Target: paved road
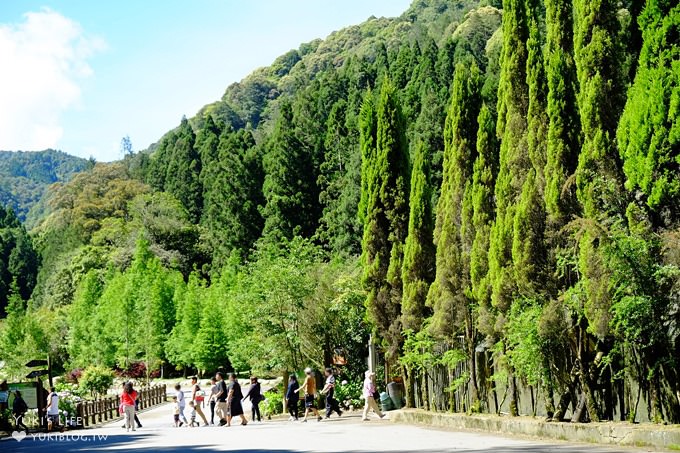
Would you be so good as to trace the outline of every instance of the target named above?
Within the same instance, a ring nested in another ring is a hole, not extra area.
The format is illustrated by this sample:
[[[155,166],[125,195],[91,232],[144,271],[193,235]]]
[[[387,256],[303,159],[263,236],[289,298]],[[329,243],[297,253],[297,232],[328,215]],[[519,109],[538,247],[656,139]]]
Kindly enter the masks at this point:
[[[148,452],[185,452],[228,451],[236,453],[293,453],[297,452],[314,453],[355,453],[374,452],[383,453],[406,452],[429,453],[451,452],[462,453],[484,452],[505,453],[592,453],[639,452],[645,450],[607,449],[578,444],[552,443],[505,438],[476,433],[448,432],[394,424],[387,421],[375,419],[369,422],[361,422],[360,416],[353,414],[321,422],[311,421],[306,424],[282,421],[268,421],[261,423],[251,423],[247,426],[186,428],[172,428],[172,413],[169,405],[164,405],[139,415],[144,427],[135,433],[126,434],[119,421],[100,428],[68,432],[61,440],[55,437],[49,439],[30,436],[19,442],[11,438],[0,440],[0,452],[47,452],[51,453],[74,452],[120,452],[142,450]]]

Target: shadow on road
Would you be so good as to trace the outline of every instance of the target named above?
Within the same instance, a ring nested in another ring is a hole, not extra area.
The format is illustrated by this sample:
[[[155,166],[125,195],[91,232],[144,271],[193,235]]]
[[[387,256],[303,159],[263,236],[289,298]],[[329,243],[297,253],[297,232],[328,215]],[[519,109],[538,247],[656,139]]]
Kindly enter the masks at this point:
[[[89,451],[99,452],[110,451],[120,452],[133,451],[141,451],[153,453],[171,453],[187,452],[203,453],[211,451],[228,451],[232,453],[313,453],[318,451],[340,453],[399,453],[403,451],[396,449],[374,450],[359,450],[343,449],[341,445],[334,446],[322,445],[317,448],[302,448],[297,450],[283,449],[236,449],[230,448],[228,436],[223,443],[205,444],[193,446],[180,445],[174,446],[158,446],[150,445],[145,441],[160,437],[154,433],[124,434],[117,434],[98,437],[85,431],[70,433],[74,436],[60,439],[56,436],[48,439],[29,436],[19,442],[12,438],[0,440],[0,452],[20,452],[79,453]],[[437,449],[408,450],[409,453],[443,453],[447,452],[466,453],[492,452],[497,453],[580,453],[584,451],[583,446],[577,446],[540,444],[489,448],[485,449],[461,449],[443,445]],[[617,453],[617,450],[592,448],[586,450],[591,453]],[[300,439],[304,443],[323,442],[323,439],[316,439],[312,438]],[[622,453],[630,453],[630,451],[618,450]],[[258,439],[254,436],[253,443],[257,443]]]

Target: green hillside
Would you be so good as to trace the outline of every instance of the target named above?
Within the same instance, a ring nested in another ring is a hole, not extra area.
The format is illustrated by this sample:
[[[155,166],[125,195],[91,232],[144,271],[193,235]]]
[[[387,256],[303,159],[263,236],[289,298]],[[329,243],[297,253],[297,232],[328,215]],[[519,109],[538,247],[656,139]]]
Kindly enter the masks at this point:
[[[21,220],[25,220],[31,208],[38,203],[50,185],[57,182],[66,182],[76,173],[83,171],[91,167],[91,163],[87,160],[69,155],[61,151],[48,149],[43,151],[28,152],[16,151],[0,151],[0,204],[12,208]]]

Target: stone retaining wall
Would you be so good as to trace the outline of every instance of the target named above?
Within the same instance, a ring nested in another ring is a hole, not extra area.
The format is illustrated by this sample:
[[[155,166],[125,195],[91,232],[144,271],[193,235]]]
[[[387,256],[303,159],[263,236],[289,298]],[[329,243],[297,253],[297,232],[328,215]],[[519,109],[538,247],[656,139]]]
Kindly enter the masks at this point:
[[[458,430],[476,430],[506,435],[516,435],[568,441],[628,446],[649,447],[660,449],[680,450],[680,426],[668,426],[648,424],[632,424],[619,422],[599,423],[554,423],[528,417],[505,417],[489,415],[472,415],[429,412],[415,409],[389,412],[391,422],[424,425],[439,428]]]

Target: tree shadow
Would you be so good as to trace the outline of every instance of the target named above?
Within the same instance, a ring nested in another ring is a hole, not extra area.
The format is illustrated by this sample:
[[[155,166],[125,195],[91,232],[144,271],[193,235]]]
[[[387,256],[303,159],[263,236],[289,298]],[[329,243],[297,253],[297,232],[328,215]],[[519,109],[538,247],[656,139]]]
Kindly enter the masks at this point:
[[[140,440],[153,440],[154,436],[160,440],[164,437],[154,433],[94,435],[85,431],[72,433],[73,437],[60,439],[56,436],[49,439],[28,437],[19,442],[11,438],[0,440],[0,452],[30,453],[34,452],[65,453],[99,452],[112,451],[117,452],[140,451],[155,453],[168,453],[191,452],[200,453],[215,451],[228,451],[232,453],[314,453],[320,451],[329,451],[328,446],[319,450],[315,448],[302,448],[298,450],[284,449],[251,448],[247,449],[234,449],[229,447],[229,438],[225,437],[221,443],[204,444],[192,446],[179,445],[175,446],[153,446],[145,443],[139,444]],[[464,453],[478,453],[482,452],[505,453],[582,453],[586,448],[589,453],[628,453],[632,451],[621,449],[617,450],[579,445],[541,444],[528,444],[528,445],[474,449],[460,449],[443,445],[441,449],[403,450],[389,448],[374,451],[362,450],[336,448],[330,448],[335,453],[443,453],[447,452]],[[305,442],[317,442],[321,445],[324,441],[323,436],[314,437],[310,436]],[[257,444],[258,439],[256,435],[253,439],[253,444]]]

